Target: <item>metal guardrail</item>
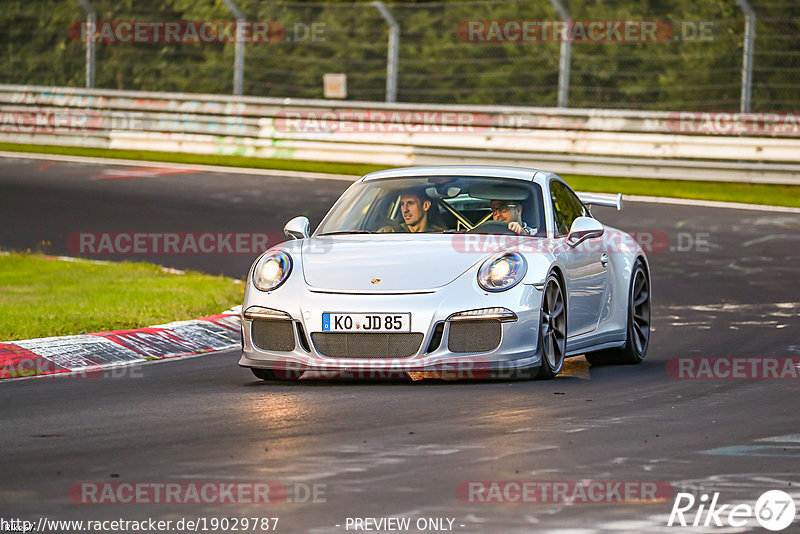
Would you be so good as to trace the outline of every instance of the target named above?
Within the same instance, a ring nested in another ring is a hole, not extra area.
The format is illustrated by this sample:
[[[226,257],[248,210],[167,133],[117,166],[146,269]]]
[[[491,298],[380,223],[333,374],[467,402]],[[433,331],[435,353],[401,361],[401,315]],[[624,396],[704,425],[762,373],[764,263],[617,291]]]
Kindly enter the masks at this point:
[[[394,165],[475,163],[480,162],[545,168],[554,172],[612,176],[800,184],[800,123],[788,114],[703,114],[610,110],[423,105],[283,99],[171,93],[138,92],[31,86],[0,85],[0,141],[6,142],[251,156]]]

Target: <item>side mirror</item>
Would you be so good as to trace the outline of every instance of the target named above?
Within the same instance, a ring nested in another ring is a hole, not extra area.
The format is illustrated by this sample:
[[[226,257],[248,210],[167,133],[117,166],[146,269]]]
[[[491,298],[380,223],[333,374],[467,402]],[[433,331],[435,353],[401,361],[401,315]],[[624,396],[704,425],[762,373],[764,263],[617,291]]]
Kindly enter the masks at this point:
[[[310,224],[308,218],[302,216],[291,219],[285,226],[284,231],[285,236],[297,240],[307,238],[309,237],[309,232]]]
[[[602,224],[594,218],[586,217],[577,217],[573,222],[569,233],[566,239],[567,243],[573,248],[582,242],[588,239],[600,237],[604,234],[604,228]]]

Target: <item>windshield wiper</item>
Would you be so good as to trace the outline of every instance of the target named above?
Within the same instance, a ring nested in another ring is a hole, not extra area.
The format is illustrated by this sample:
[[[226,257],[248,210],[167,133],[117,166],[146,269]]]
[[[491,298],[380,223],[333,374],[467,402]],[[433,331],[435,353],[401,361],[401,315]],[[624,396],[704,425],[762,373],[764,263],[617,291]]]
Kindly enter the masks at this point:
[[[328,232],[320,234],[317,235],[321,236],[337,235],[354,234],[369,234],[373,233],[373,232],[365,230],[353,230],[349,231],[344,231]]]

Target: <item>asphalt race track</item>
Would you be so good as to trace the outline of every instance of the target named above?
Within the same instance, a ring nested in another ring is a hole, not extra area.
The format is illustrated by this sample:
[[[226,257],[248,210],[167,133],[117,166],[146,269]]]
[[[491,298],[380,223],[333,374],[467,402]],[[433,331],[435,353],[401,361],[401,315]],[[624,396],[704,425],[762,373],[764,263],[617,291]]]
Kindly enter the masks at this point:
[[[702,495],[719,493],[718,504],[754,503],[766,490],[784,490],[800,505],[800,424],[798,379],[726,379],[676,375],[676,358],[713,357],[779,360],[800,357],[800,214],[628,202],[623,212],[597,208],[594,214],[605,223],[653,237],[651,261],[654,301],[654,330],[646,361],[635,367],[591,367],[582,356],[568,361],[561,376],[550,382],[363,382],[336,380],[289,383],[260,382],[238,365],[236,351],[131,367],[117,375],[93,379],[30,379],[0,383],[2,474],[0,478],[0,514],[2,518],[116,520],[279,517],[278,532],[353,533],[353,518],[411,518],[411,532],[446,530],[468,533],[767,532],[753,520],[740,528],[707,526],[666,526],[678,491],[698,498],[685,520],[694,521]],[[314,226],[346,186],[347,182],[213,173],[165,174],[157,169],[135,173],[128,167],[13,159],[0,159],[0,248],[76,255],[69,237],[82,232],[266,232],[278,236],[289,218],[306,214]],[[75,492],[82,482],[113,483],[266,482],[286,487],[287,497],[271,503],[83,504]],[[587,480],[671,484],[669,496],[646,503],[609,498],[607,502],[472,502],[462,490],[470,481],[499,482],[571,482]],[[255,254],[142,254],[86,254],[97,259],[154,261],[165,265],[243,277]],[[442,523],[425,523],[417,530],[417,519],[442,518]],[[785,532],[798,531],[799,518]]]

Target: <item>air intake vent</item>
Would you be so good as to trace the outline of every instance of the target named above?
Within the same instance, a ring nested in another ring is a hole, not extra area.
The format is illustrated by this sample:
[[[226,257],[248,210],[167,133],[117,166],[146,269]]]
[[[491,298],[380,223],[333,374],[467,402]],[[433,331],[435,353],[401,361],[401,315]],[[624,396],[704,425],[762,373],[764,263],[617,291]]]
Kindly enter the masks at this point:
[[[423,339],[423,334],[419,333],[311,333],[312,340],[319,353],[329,357],[346,358],[403,358],[415,355],[418,351]]]
[[[460,320],[449,323],[448,348],[452,353],[468,353],[487,352],[495,349],[500,345],[502,330],[501,324],[499,320]]]
[[[444,322],[439,322],[438,324],[437,322],[427,349],[425,353],[430,353],[438,349],[441,344],[443,334]]]
[[[310,349],[306,335],[303,327],[301,323],[297,322],[296,324],[298,337],[301,347],[305,352],[310,353]]]
[[[292,351],[295,347],[295,342],[292,321],[284,320],[254,320],[251,329],[253,342],[259,349],[271,351]]]

